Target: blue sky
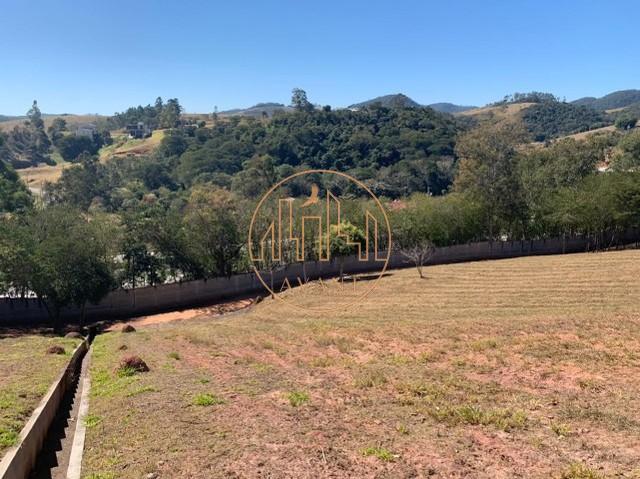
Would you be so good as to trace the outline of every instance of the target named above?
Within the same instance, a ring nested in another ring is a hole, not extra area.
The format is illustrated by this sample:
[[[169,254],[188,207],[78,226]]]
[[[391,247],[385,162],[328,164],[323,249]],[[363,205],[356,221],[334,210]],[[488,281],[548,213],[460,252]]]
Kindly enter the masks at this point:
[[[402,92],[423,104],[447,100],[455,103],[482,105],[516,91],[548,91],[571,100],[583,96],[599,96],[618,89],[640,88],[639,34],[640,2],[634,1],[392,1],[305,0],[262,1],[85,1],[0,0],[0,114],[23,114],[36,98],[44,112],[99,113],[110,114],[132,105],[152,103],[157,96],[178,98],[190,113],[249,106],[261,101],[289,102],[292,87],[304,87],[313,103],[343,106],[384,94]]]

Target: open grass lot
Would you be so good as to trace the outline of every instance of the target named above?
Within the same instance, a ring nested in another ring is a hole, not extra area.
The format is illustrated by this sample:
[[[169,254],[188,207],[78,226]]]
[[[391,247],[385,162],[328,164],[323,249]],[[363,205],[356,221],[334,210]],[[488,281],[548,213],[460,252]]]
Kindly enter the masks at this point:
[[[73,163],[65,162],[60,158],[58,163],[55,165],[40,165],[36,167],[31,167],[17,170],[17,171],[21,178],[34,194],[39,195],[43,190],[45,183],[56,183],[60,178],[64,169],[72,166]]]
[[[550,477],[561,478],[640,477],[640,251],[527,258],[431,267],[422,281],[412,269],[394,271],[382,280],[375,294],[353,312],[335,317],[304,317],[269,299],[246,311],[219,318],[148,326],[133,333],[109,332],[96,338],[92,369],[92,391],[84,465],[86,479],[140,478],[154,472],[161,478],[274,478],[365,477],[388,478],[431,477],[513,478]],[[150,373],[115,373],[120,360],[127,355],[139,355],[150,366]],[[309,294],[300,288],[291,294]],[[319,301],[311,294],[305,301]]]
[[[33,411],[61,371],[80,341],[76,339],[30,335],[7,336],[0,329],[0,458],[6,449],[16,443],[20,431]],[[65,354],[47,354],[47,349],[52,346],[62,346],[65,350]]]
[[[154,130],[150,138],[138,139],[130,139],[127,134],[113,134],[114,141],[112,145],[104,147],[99,151],[100,160],[105,161],[110,158],[116,156],[123,156],[132,155],[136,156],[149,154],[159,146],[165,134],[165,130]]]

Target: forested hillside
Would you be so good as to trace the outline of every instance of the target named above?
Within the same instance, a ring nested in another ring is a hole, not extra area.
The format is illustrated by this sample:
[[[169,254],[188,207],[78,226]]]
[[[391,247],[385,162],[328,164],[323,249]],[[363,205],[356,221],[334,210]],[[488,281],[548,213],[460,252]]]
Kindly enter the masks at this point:
[[[532,136],[533,141],[543,141],[575,133],[587,131],[607,126],[612,124],[612,120],[603,113],[585,106],[580,106],[558,101],[545,101],[534,104],[522,112],[522,119],[525,126]]]
[[[640,90],[623,90],[608,94],[601,98],[587,97],[576,100],[572,103],[577,105],[584,106],[603,111],[628,107],[636,103],[640,103]]]
[[[203,128],[175,133],[164,140],[160,149],[162,156],[174,158],[178,179],[188,185],[204,181],[211,181],[221,186],[229,186],[232,182],[232,176],[244,170],[252,171],[249,161],[269,162],[281,174],[291,173],[296,168],[324,168],[350,172],[369,182],[379,195],[397,196],[417,191],[429,191],[439,194],[451,184],[453,174],[455,137],[460,129],[453,117],[440,114],[429,109],[399,109],[375,107],[359,110],[317,111],[278,115],[267,123],[255,120],[234,118],[219,122],[212,128]],[[239,179],[236,183],[256,184],[247,177],[245,182]],[[243,171],[244,176],[252,175]]]

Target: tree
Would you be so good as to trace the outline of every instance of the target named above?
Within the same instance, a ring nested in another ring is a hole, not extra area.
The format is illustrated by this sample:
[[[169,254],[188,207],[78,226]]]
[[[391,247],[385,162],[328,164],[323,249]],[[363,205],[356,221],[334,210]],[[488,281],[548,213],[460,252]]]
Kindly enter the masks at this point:
[[[55,146],[59,140],[63,137],[63,132],[68,131],[67,127],[67,123],[65,119],[56,116],[47,130],[49,138]]]
[[[188,247],[192,256],[198,260],[205,277],[229,276],[238,270],[240,254],[246,240],[239,226],[240,209],[239,200],[232,194],[224,190],[211,190],[207,188],[196,188],[191,193],[184,217],[184,225],[187,235]]]
[[[85,136],[68,135],[61,138],[57,141],[57,147],[60,154],[66,162],[76,162],[79,156],[83,153],[87,153],[94,156],[99,150],[101,145],[92,138]]]
[[[6,212],[12,212],[24,210],[31,206],[32,202],[32,198],[28,190],[11,165],[0,160],[0,216]],[[2,147],[0,138],[0,149]]]
[[[107,226],[97,218],[88,219],[76,210],[68,207],[55,207],[35,211],[25,217],[12,219],[0,232],[0,269],[3,273],[3,287],[11,291],[33,292],[44,304],[54,327],[58,328],[62,308],[75,304],[83,310],[87,302],[96,303],[106,295],[114,285],[113,274],[113,256],[107,247],[114,236],[111,226]]]
[[[630,130],[636,127],[639,118],[628,115],[622,115],[616,119],[615,124],[616,128],[623,130]]]
[[[330,252],[330,256],[338,258],[340,267],[339,274],[341,282],[344,276],[344,261],[345,257],[355,254],[359,251],[357,244],[359,243],[362,249],[365,243],[365,234],[361,229],[347,221],[343,221],[338,225],[331,225],[329,232],[330,238],[329,246]]]
[[[307,112],[313,111],[314,107],[307,99],[307,93],[302,89],[298,88],[294,88],[292,91],[291,103],[296,111]]]
[[[162,109],[162,113],[160,115],[160,128],[174,128],[179,126],[182,112],[182,108],[177,98],[173,99],[169,99]]]
[[[66,204],[84,210],[88,210],[93,201],[99,198],[104,199],[107,193],[108,188],[104,183],[105,167],[99,163],[97,157],[82,153],[77,159],[78,164],[63,170],[61,177],[56,183],[46,183],[44,189],[45,197],[48,202],[56,204]]]
[[[481,126],[462,136],[455,147],[460,160],[454,186],[457,191],[466,192],[476,197],[483,205],[487,230],[489,239],[495,239],[499,233],[513,234],[517,224],[525,222],[524,205],[520,193],[520,184],[517,173],[518,146],[525,138],[524,132],[516,126],[507,124],[495,126],[491,125]]]
[[[425,264],[435,252],[435,247],[430,237],[431,231],[429,231],[428,210],[421,208],[415,203],[409,207],[405,207],[393,215],[394,221],[395,244],[402,255],[415,264],[420,278],[424,279],[423,268]]]
[[[248,198],[256,198],[263,194],[272,186],[277,182],[277,176],[273,158],[269,155],[256,156],[243,164],[243,170],[234,177],[232,183],[232,190]]]
[[[612,168],[617,171],[637,171],[640,167],[640,132],[638,129],[627,134],[621,139],[613,156],[611,163]]]
[[[432,257],[435,252],[435,247],[431,241],[426,238],[418,239],[410,245],[401,246],[400,251],[404,256],[414,263],[421,279],[424,279],[423,268],[427,261]]]
[[[27,150],[32,163],[48,162],[51,145],[50,141],[45,131],[41,113],[36,100],[34,100],[32,107],[27,113],[28,120],[25,122],[27,126],[31,131],[32,135],[32,141]]]

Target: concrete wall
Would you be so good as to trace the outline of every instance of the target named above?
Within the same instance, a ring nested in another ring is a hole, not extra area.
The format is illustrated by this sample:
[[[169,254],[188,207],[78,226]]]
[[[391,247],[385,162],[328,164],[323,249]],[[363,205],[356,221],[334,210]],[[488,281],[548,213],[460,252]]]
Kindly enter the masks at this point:
[[[40,452],[51,425],[54,420],[66,392],[73,382],[73,376],[78,372],[82,359],[88,348],[87,342],[83,341],[75,350],[67,366],[50,388],[21,431],[18,444],[7,451],[0,463],[0,479],[26,479],[36,463],[37,456]]]
[[[97,305],[86,305],[86,318],[90,321],[131,317],[215,303],[224,300],[265,294],[266,290],[254,273],[245,273],[226,278],[218,278],[127,290],[118,290],[111,293]],[[438,248],[428,264],[441,264],[480,260],[508,258],[524,256],[584,252],[592,248],[592,242],[589,238],[576,237],[512,242],[482,242]],[[16,299],[0,298],[0,324],[23,323],[36,323],[48,321],[46,309],[35,299]],[[298,262],[273,273],[274,285],[281,285],[286,277],[293,285],[299,276],[312,279],[332,277],[339,274],[340,266],[338,261],[326,262],[307,262],[304,266]],[[381,264],[373,262],[358,262],[354,257],[345,259],[344,271],[358,273],[379,270]],[[617,238],[617,243],[623,245],[636,244],[640,238],[640,232],[632,231]],[[393,254],[389,263],[390,269],[412,266],[402,255]],[[68,308],[62,313],[65,321],[77,321],[80,315],[78,308]],[[263,277],[270,282],[270,276],[267,272]]]

